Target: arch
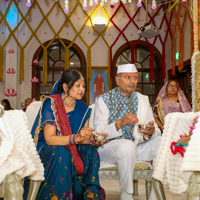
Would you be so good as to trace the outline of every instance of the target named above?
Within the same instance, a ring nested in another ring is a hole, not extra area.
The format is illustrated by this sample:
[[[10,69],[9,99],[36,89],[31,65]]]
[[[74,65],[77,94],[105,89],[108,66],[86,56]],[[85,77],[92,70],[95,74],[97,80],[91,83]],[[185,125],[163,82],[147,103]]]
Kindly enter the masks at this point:
[[[128,43],[123,43],[125,44],[121,45],[115,53],[113,59],[113,66],[117,67],[116,66],[116,63],[119,56],[121,52],[125,50],[125,49],[130,47]],[[136,46],[139,46],[145,49],[149,49],[149,47],[147,43],[148,42],[142,41],[141,40],[139,41],[138,42]],[[159,64],[161,65],[161,60],[162,56],[158,49],[154,46],[154,51],[158,57],[160,62]],[[130,42],[132,45],[138,41],[136,40],[132,40],[134,41],[130,41]]]
[[[86,66],[86,60],[85,56],[83,52],[79,46],[77,44],[73,43],[72,47],[77,50],[77,51],[79,54],[81,58],[82,64],[82,66]],[[40,53],[43,49],[41,46],[39,46],[35,53],[33,57],[33,60],[32,61],[38,58]],[[66,44],[70,44],[71,42],[70,40],[64,39],[62,37],[62,41]],[[52,43],[52,44],[57,43],[61,42],[60,41],[59,39],[55,39]],[[49,40],[44,43],[42,44],[45,46],[47,46],[51,40]]]
[[[158,66],[154,69],[155,73],[155,85],[154,83],[155,91],[155,95],[156,97],[158,93],[163,84],[162,79],[162,56],[158,49],[154,46],[154,61],[156,62],[156,66]],[[122,52],[126,51],[126,50],[131,48],[129,44],[127,43],[123,43],[125,44],[121,45],[115,53],[113,58],[112,75],[113,79],[112,80],[112,86],[113,88],[116,87],[115,78],[117,70],[116,63],[117,65],[117,61]],[[134,47],[137,48],[142,49],[148,52],[150,52],[150,50],[149,46],[146,41],[142,41],[132,40],[134,41],[130,41],[130,42],[132,45],[137,42],[137,45]],[[141,68],[137,71],[142,72],[147,72],[148,74],[149,69],[147,68]]]
[[[86,77],[86,59],[84,54],[80,47],[77,44],[73,43],[72,47],[77,53],[80,59],[81,63],[81,71],[84,77],[85,75]],[[43,49],[40,45],[37,50],[36,49],[34,56],[33,54],[32,65],[32,77],[39,77],[38,71],[39,67],[38,65],[33,63],[34,60],[38,60],[39,56],[43,50]],[[40,90],[36,89],[40,87],[40,83],[32,83],[32,98],[35,98],[39,100],[40,92],[39,92]],[[62,41],[67,45],[68,45],[72,42],[70,40],[64,39],[62,37]],[[53,45],[57,43],[60,43],[60,41],[59,39],[55,39],[52,43],[51,45]],[[47,46],[51,40],[49,40],[42,44],[45,46]],[[85,100],[84,98],[83,100]]]

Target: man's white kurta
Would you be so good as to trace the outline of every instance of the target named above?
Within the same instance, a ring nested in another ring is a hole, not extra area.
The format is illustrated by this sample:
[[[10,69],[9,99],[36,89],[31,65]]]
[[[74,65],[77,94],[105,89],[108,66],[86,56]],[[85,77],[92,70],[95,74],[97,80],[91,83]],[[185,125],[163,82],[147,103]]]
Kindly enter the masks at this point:
[[[129,193],[133,193],[133,183],[132,179],[133,171],[135,167],[136,160],[147,161],[153,160],[153,164],[157,156],[160,144],[161,138],[161,133],[154,121],[155,131],[150,139],[144,143],[140,144],[139,143],[143,142],[143,135],[137,132],[137,128],[136,124],[133,131],[133,135],[135,139],[134,142],[129,139],[116,139],[122,135],[122,131],[120,128],[117,132],[115,125],[115,122],[109,124],[109,120],[110,114],[109,110],[101,97],[99,97],[95,104],[94,122],[95,132],[104,133],[108,133],[108,140],[113,139],[98,149],[101,161],[117,165],[119,178],[119,182],[121,189]],[[152,110],[147,96],[137,93],[138,102],[138,106],[137,117],[141,123],[147,123],[154,120]]]

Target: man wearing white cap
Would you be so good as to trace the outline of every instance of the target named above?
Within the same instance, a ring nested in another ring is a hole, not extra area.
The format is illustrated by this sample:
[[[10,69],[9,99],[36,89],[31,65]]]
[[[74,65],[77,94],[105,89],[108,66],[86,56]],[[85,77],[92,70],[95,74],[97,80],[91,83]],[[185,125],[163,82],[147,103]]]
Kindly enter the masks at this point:
[[[134,64],[126,64],[118,67],[116,79],[117,87],[110,91],[102,95],[96,100],[94,122],[95,132],[107,133],[108,135],[109,142],[98,149],[101,161],[117,165],[119,178],[119,182],[121,189],[121,193],[120,200],[133,200],[132,193],[133,195],[133,182],[132,178],[136,160],[149,161],[153,160],[153,165],[157,156],[161,140],[161,133],[154,120],[148,97],[137,92],[135,92],[138,80],[138,73]],[[149,130],[138,129],[137,123],[148,123]]]

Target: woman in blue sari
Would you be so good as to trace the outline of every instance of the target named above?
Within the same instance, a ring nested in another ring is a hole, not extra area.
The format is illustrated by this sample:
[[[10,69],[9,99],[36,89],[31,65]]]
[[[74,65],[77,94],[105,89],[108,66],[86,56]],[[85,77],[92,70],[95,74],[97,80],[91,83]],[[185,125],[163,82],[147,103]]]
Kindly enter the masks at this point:
[[[98,153],[94,144],[92,129],[88,127],[91,109],[81,100],[86,90],[86,86],[85,81],[81,73],[75,70],[67,70],[63,72],[61,79],[58,80],[54,86],[52,94],[44,100],[44,102],[32,128],[32,132],[42,162],[45,169],[45,179],[41,185],[37,196],[37,200],[79,200],[96,199],[101,200],[105,199],[105,192],[101,187],[99,183],[98,173],[100,161]],[[26,199],[26,190],[24,194],[24,199]]]

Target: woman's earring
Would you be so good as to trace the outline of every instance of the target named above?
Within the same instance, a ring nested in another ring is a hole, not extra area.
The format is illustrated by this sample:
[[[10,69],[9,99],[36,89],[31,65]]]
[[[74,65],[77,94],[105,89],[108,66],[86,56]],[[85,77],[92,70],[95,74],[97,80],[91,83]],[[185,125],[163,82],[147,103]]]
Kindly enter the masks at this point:
[[[68,95],[66,91],[62,97],[63,101],[67,96],[68,98]]]
[[[68,97],[67,91],[66,90],[64,97],[64,98]]]

